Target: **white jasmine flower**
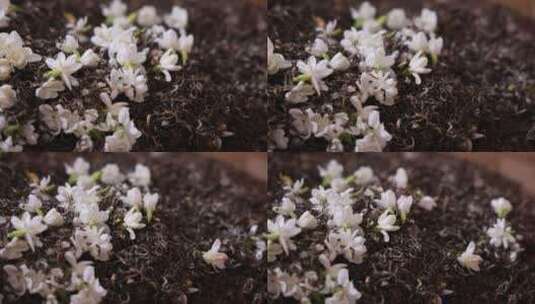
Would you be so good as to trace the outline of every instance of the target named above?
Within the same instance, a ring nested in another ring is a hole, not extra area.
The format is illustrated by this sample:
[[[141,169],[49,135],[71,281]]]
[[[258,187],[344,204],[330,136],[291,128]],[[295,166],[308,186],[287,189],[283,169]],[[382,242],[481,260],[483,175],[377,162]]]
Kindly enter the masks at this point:
[[[337,234],[343,255],[350,262],[356,264],[362,264],[364,256],[368,250],[364,244],[366,240],[358,234],[361,233],[357,230],[353,231],[347,229],[343,229]]]
[[[121,27],[116,25],[109,27],[104,24],[94,29],[94,34],[91,38],[91,42],[96,45],[104,49],[108,49],[108,52],[111,58],[116,52],[118,47],[124,44],[136,44],[136,40],[134,36],[134,32],[135,28],[133,27],[125,30]]]
[[[113,69],[110,74],[110,78],[108,79],[108,83],[112,91],[111,94],[112,99],[115,99],[120,93],[124,93],[130,100],[140,103],[144,101],[145,95],[148,91],[147,79],[146,76],[141,69],[123,69],[121,70]]]
[[[135,169],[135,171],[129,174],[128,173],[128,178],[131,183],[135,186],[146,187],[150,185],[151,181],[151,174],[150,169],[146,166],[140,164],[136,164]]]
[[[423,32],[419,32],[411,36],[411,40],[407,42],[407,45],[412,51],[425,53],[429,51],[429,40],[428,42],[427,35]]]
[[[340,71],[344,71],[350,68],[350,62],[346,56],[339,52],[330,60],[329,65],[335,70]]]
[[[270,150],[281,149],[281,150],[285,150],[288,148],[289,138],[286,136],[285,131],[282,127],[279,127],[275,129],[270,131],[269,135],[270,143]]]
[[[117,56],[116,58],[118,63],[125,67],[130,69],[134,69],[138,67],[146,61],[147,57],[148,49],[143,50],[145,51],[138,52],[137,45],[133,44],[123,44],[117,51]]]
[[[363,21],[367,20],[372,19],[375,17],[376,11],[377,11],[375,7],[368,2],[367,1],[362,3],[358,10],[357,11],[354,7],[350,9],[352,18],[357,21]]]
[[[291,91],[287,92],[285,95],[285,100],[289,102],[294,104],[303,103],[307,101],[309,96],[310,96],[314,95],[315,91],[314,87],[310,85],[305,83],[304,81],[300,81],[297,86],[293,87]]]
[[[478,255],[474,254],[476,247],[475,242],[471,241],[464,252],[459,256],[457,258],[458,262],[464,267],[465,267],[474,271],[480,271],[480,264],[483,259]]]
[[[126,196],[121,197],[121,199],[125,205],[131,207],[135,208],[140,209],[143,207],[143,201],[142,194],[139,188],[135,187],[133,188],[128,190]]]
[[[83,65],[84,66],[89,67],[93,67],[97,66],[100,60],[101,60],[99,56],[91,49],[86,50],[82,56],[81,55],[80,61]]]
[[[158,15],[156,8],[153,6],[145,6],[140,9],[138,13],[137,20],[138,24],[142,26],[149,27],[160,23],[161,21],[160,17]]]
[[[428,211],[430,211],[437,206],[436,205],[435,199],[429,196],[423,196],[418,203],[418,206]]]
[[[46,192],[48,192],[51,188],[50,184],[51,178],[52,177],[48,176],[46,177],[45,177],[40,180],[32,182],[30,185],[32,188],[32,194],[33,194],[46,197]]]
[[[381,193],[380,198],[380,199],[374,201],[377,205],[377,206],[383,209],[394,209],[396,206],[396,197],[395,193],[391,190],[387,190],[387,191]]]
[[[22,146],[14,144],[12,136],[8,136],[3,142],[0,139],[0,151],[3,152],[20,152],[23,150]]]
[[[36,90],[36,97],[43,99],[54,99],[58,97],[59,96],[58,92],[62,92],[66,89],[65,88],[63,81],[54,80],[53,78],[49,79]],[[40,108],[41,110],[41,105]]]
[[[353,206],[344,206],[342,207],[336,207],[332,213],[332,220],[328,222],[331,225],[342,228],[346,228],[355,229],[360,227],[358,226],[362,223],[363,217],[363,213],[354,213],[352,207]]]
[[[365,68],[374,70],[379,71],[388,71],[394,64],[398,53],[394,53],[388,56],[387,56],[384,48],[378,48],[369,51],[366,55],[365,60],[363,63]]]
[[[71,30],[68,32],[75,36],[82,42],[86,42],[87,40],[87,36],[83,35],[90,29],[87,25],[88,21],[88,17],[84,17],[77,20],[72,20],[77,22],[70,22],[67,24],[67,28]]]
[[[52,70],[51,75],[55,75],[60,76],[70,90],[72,90],[72,86],[78,86],[78,80],[74,77],[72,75],[82,68],[82,64],[78,62],[76,55],[71,55],[67,59],[65,53],[59,53],[55,60],[51,58],[47,58],[46,61],[47,66]]]
[[[147,219],[149,223],[151,222],[153,214],[156,209],[157,204],[159,200],[159,194],[155,193],[154,194],[146,193],[143,197],[143,207],[147,215]]]
[[[270,38],[268,36],[267,41],[267,57],[268,73],[269,75],[273,75],[277,73],[281,70],[289,68],[292,66],[290,62],[285,59],[283,55],[276,53],[274,53],[274,46]]]
[[[12,265],[6,265],[2,268],[7,275],[7,280],[13,289],[16,295],[21,296],[25,294],[26,292],[26,282],[23,273],[16,266]]]
[[[307,52],[314,56],[318,57],[322,57],[328,53],[329,49],[328,45],[327,44],[323,39],[318,38],[317,37],[312,45],[312,46],[307,48]]]
[[[8,61],[8,60],[0,58],[0,81],[4,81],[8,80],[11,76],[12,71],[13,73],[13,69],[11,65]]]
[[[16,216],[12,216],[11,223],[16,230],[14,233],[21,236],[24,236],[26,241],[29,245],[33,252],[35,250],[35,246],[40,247],[42,244],[38,236],[47,229],[46,225],[42,223],[42,217],[38,216],[32,217],[29,212],[25,212],[20,219]]]
[[[36,195],[30,194],[28,197],[28,202],[21,207],[28,212],[33,213],[35,213],[39,211],[42,207],[42,202]]]
[[[183,9],[184,8],[178,6],[174,6],[171,13],[172,14],[166,15],[164,19],[166,24],[170,27],[181,30],[185,30],[188,24],[188,14],[187,10]]]
[[[109,95],[105,93],[101,93],[100,95],[100,99],[104,104],[106,107],[106,112],[110,114],[111,114],[112,117],[118,117],[122,109],[127,107],[127,103],[123,102],[113,103]]]
[[[397,189],[406,189],[408,185],[408,176],[406,170],[403,168],[399,168],[396,170],[396,174],[393,177],[393,182]]]
[[[505,218],[507,215],[513,208],[510,202],[506,199],[502,197],[491,200],[491,205],[495,213],[501,218]]]
[[[66,173],[70,176],[77,178],[81,176],[84,176],[89,175],[90,165],[87,161],[80,157],[76,158],[76,159],[72,165],[65,165]]]
[[[62,226],[64,223],[64,219],[62,215],[54,208],[50,210],[49,210],[45,216],[44,218],[44,222],[49,226]]]
[[[121,108],[120,112],[119,110],[118,121],[119,125],[112,136],[107,136],[105,140],[105,145],[104,150],[107,152],[127,152],[131,150],[139,137],[143,134],[136,128],[134,122],[130,119],[129,108]]]
[[[369,116],[368,121],[369,130],[363,139],[356,140],[355,152],[381,152],[385,148],[387,143],[393,138],[385,129],[384,124],[381,123],[380,119],[379,112],[376,111],[372,111]]]
[[[79,45],[78,41],[75,37],[71,35],[67,35],[62,43],[57,43],[57,47],[65,53],[70,54],[75,53],[79,50]]]
[[[295,246],[291,238],[297,235],[301,232],[301,229],[296,226],[296,219],[289,219],[287,222],[282,215],[278,215],[274,222],[268,219],[267,225],[268,231],[273,239],[277,239],[285,252],[288,256],[290,250],[294,250]]]
[[[90,261],[80,261],[79,263],[75,255],[72,251],[67,251],[64,256],[66,261],[71,265],[72,275],[75,276],[83,276],[83,274],[86,268],[92,266],[94,262]]]
[[[418,52],[411,60],[409,66],[409,70],[415,78],[417,86],[418,85],[420,85],[422,81],[419,74],[427,74],[431,72],[432,70],[426,67],[428,63],[428,58],[424,56],[423,57],[422,52]]]
[[[429,51],[431,55],[436,57],[440,55],[442,51],[444,43],[443,38],[434,38],[434,37],[429,40]]]
[[[296,208],[296,207],[293,201],[286,197],[283,197],[282,201],[281,206],[277,206],[272,209],[277,213],[281,215],[290,216],[294,217],[294,212]]]
[[[18,259],[22,257],[24,252],[28,251],[30,248],[27,242],[16,237],[9,242],[9,244],[8,242],[4,248],[0,249],[0,258],[6,260],[11,260]]]
[[[106,17],[111,19],[112,20],[115,18],[126,16],[125,15],[128,9],[126,4],[125,4],[120,0],[113,0],[109,6],[103,6],[102,9],[102,14]]]
[[[372,33],[376,33],[380,31],[382,29],[382,25],[378,20],[374,19],[367,19],[369,20],[364,20],[362,23],[362,30]]]
[[[409,25],[410,21],[407,17],[404,10],[402,9],[394,9],[389,12],[387,16],[387,20],[386,24],[390,29],[395,30],[400,30]]]
[[[110,255],[113,249],[113,245],[111,243],[111,236],[106,232],[107,228],[103,226],[104,227],[91,226],[87,226],[82,229],[76,229],[74,236],[71,240],[73,244],[77,251],[77,256],[80,256],[83,252],[88,251],[95,260],[102,261],[107,261],[110,259]]]
[[[205,262],[211,265],[215,268],[221,269],[225,269],[226,268],[225,263],[227,262],[228,258],[228,257],[225,253],[219,252],[221,245],[221,241],[218,239],[216,239],[213,244],[210,250],[205,252],[203,252],[203,258]]]
[[[170,29],[162,33],[162,38],[157,38],[156,41],[162,49],[168,50],[171,49],[178,51],[179,47],[179,40],[178,35],[176,31],[172,29]]]
[[[488,229],[486,233],[490,238],[490,244],[498,248],[503,246],[506,249],[510,246],[508,245],[516,242],[513,232],[511,227],[507,225],[505,219],[498,219],[494,226]]]
[[[395,225],[396,223],[396,216],[392,214],[391,215],[389,210],[385,210],[379,217],[377,221],[377,227],[383,235],[383,239],[385,242],[389,242],[390,236],[389,238],[388,232],[396,231],[400,229],[400,227]]]
[[[333,70],[327,67],[329,63],[326,59],[319,62],[318,63],[315,57],[310,56],[306,63],[303,61],[298,61],[297,66],[305,81],[306,80],[310,80],[318,95],[321,95],[321,90],[328,90],[328,88],[322,79],[326,78],[333,73]]]
[[[320,166],[318,167],[319,173],[321,177],[327,180],[331,180],[337,178],[342,177],[342,176],[344,169],[343,165],[342,165],[335,160],[330,160],[326,167],[324,168]]]
[[[335,138],[331,140],[330,140],[329,144],[327,148],[327,152],[333,152],[335,153],[340,152],[344,152],[344,146],[340,139],[339,138]]]
[[[353,175],[355,178],[355,183],[358,185],[366,185],[372,182],[375,176],[373,171],[370,167],[364,166],[365,167],[360,167]]]
[[[353,282],[349,278],[349,274],[347,269],[341,269],[338,274],[337,281],[339,288],[335,289],[338,290],[330,297],[325,299],[325,304],[355,304],[357,300],[361,298],[361,294],[354,286]]]
[[[180,70],[181,66],[177,65],[179,58],[177,54],[175,54],[173,49],[168,49],[161,58],[159,66],[162,72],[165,76],[166,81],[169,82],[173,79],[172,78],[170,72],[175,72]]]
[[[74,191],[78,189],[77,187],[73,187],[69,184],[68,183],[64,185],[66,186],[59,186],[57,192],[57,194],[55,198],[60,202],[60,207],[61,207],[65,209],[71,208],[70,207],[74,200]]]
[[[385,73],[381,71],[373,71],[370,73],[362,73],[360,79],[357,83],[357,85],[366,99],[368,95],[374,96],[379,103],[390,106],[395,104],[397,96],[398,96],[397,81],[396,79],[390,77],[390,72]]]
[[[117,185],[123,182],[125,178],[125,176],[120,172],[120,168],[115,164],[107,164],[104,168],[103,166],[102,172],[101,181],[106,184],[111,185]]]
[[[194,36],[192,35],[181,35],[179,39],[178,40],[177,51],[181,54],[182,58],[182,62],[185,64],[188,60],[190,52],[191,53],[194,43]]]
[[[300,180],[296,180],[292,185],[292,183],[286,184],[282,187],[286,191],[286,195],[293,198],[300,199],[299,196],[307,191],[307,190],[304,186],[304,179],[298,179]]]
[[[17,95],[16,91],[14,91],[11,85],[3,85],[1,86],[0,87],[0,111],[2,110],[6,110],[14,106],[17,100]]]
[[[330,183],[332,189],[337,192],[341,192],[345,191],[349,188],[348,181],[346,178],[334,178],[336,179],[332,179]]]
[[[326,27],[319,27],[315,29],[318,31],[320,37],[329,38],[335,36],[337,33],[337,20],[331,20],[333,21],[329,21],[325,26]]]
[[[126,214],[124,218],[124,221],[123,226],[126,228],[129,233],[130,237],[131,240],[135,240],[136,236],[134,230],[135,229],[141,229],[145,227],[146,225],[142,223],[141,223],[143,215],[135,208],[131,208]]]
[[[0,51],[1,57],[7,61],[10,65],[19,69],[25,68],[28,63],[36,62],[41,60],[41,56],[34,54],[31,48],[25,47],[22,39],[16,31],[12,31],[11,33],[0,33]]]
[[[99,279],[95,277],[95,271],[93,266],[89,266],[84,269],[83,275],[79,283],[73,285],[82,287],[77,293],[70,296],[70,304],[96,304],[101,303],[105,296],[106,296],[107,292],[100,284]]]
[[[409,213],[413,202],[413,198],[409,194],[409,196],[402,195],[398,198],[397,203],[397,208],[400,213],[401,219],[403,223],[406,219],[406,217]]]
[[[436,12],[433,11],[425,8],[422,11],[420,16],[415,18],[414,20],[414,24],[420,29],[430,33],[435,31],[436,27],[437,27],[438,19]]]
[[[381,31],[377,33],[371,33],[368,31],[363,30],[359,31],[354,28],[352,28],[344,32],[344,39],[340,43],[344,49],[352,55],[360,54],[365,57],[368,53],[373,51],[377,49],[384,48],[384,41],[383,36],[384,32]]]
[[[98,204],[92,204],[88,205],[84,205],[79,211],[79,220],[83,225],[92,226],[96,226],[100,227],[100,226],[104,225],[109,218],[109,211],[100,211]]]
[[[30,121],[23,125],[21,130],[21,134],[24,139],[28,145],[36,145],[39,137],[39,135],[36,131],[32,121]]]
[[[308,211],[306,211],[300,216],[297,222],[299,227],[303,228],[304,229],[312,229],[316,228],[318,224],[318,220]]]

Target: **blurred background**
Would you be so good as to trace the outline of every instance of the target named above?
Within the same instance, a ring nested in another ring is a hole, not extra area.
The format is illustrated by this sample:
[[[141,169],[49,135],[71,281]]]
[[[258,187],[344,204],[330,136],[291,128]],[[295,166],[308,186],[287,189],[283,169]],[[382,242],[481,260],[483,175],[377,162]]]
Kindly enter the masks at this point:
[[[499,173],[517,182],[523,186],[527,192],[535,196],[535,153],[448,153],[454,157],[470,161],[485,167],[491,170]],[[263,181],[267,181],[267,153],[198,153],[202,156],[223,161],[233,166],[237,169],[247,173],[254,177]]]
[[[504,4],[518,11],[522,14],[528,16],[535,17],[535,0],[492,0],[492,1]],[[475,0],[470,0],[473,1]]]
[[[267,153],[259,152],[203,152],[201,153],[197,153],[201,156],[226,162],[235,168],[241,171],[249,174],[253,177],[258,179],[262,181],[267,181]]]
[[[535,153],[451,153],[456,157],[477,163],[493,171],[498,172],[512,180],[517,182],[522,185],[525,190],[535,196]]]

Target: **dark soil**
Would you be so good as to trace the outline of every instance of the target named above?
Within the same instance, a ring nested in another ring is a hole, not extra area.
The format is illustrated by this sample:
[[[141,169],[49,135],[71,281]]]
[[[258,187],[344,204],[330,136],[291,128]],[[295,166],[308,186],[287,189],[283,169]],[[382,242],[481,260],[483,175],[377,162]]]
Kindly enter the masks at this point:
[[[438,154],[368,154],[356,156],[311,153],[299,155],[278,153],[270,156],[268,192],[273,205],[279,202],[283,194],[279,175],[287,175],[294,179],[304,178],[306,187],[322,183],[317,170],[317,165],[325,165],[329,159],[335,159],[345,166],[345,172],[349,174],[362,165],[371,166],[380,180],[386,180],[400,165],[407,169],[411,189],[420,189],[426,194],[437,197],[438,207],[429,212],[416,207],[411,212],[412,220],[391,236],[390,243],[377,242],[367,237],[368,252],[362,265],[350,264],[349,271],[356,287],[364,295],[357,303],[437,303],[443,289],[454,290],[453,294],[442,297],[442,303],[534,303],[535,299],[535,218],[534,199],[522,193],[518,185],[500,176],[468,163]],[[525,249],[514,263],[503,262],[493,257],[491,252],[479,247],[485,260],[482,264],[481,272],[471,274],[458,264],[455,257],[464,250],[469,240],[480,240],[482,229],[491,225],[496,217],[490,206],[490,199],[503,196],[510,200],[515,208],[508,217],[516,232],[524,236],[521,244]],[[308,234],[294,238],[298,248],[305,248],[309,242],[318,242],[322,236]],[[293,258],[289,257],[270,265],[270,269],[280,265],[284,269]],[[272,303],[295,303],[289,300],[277,300]],[[347,263],[342,257],[332,263]],[[306,264],[308,260],[302,259],[302,263]]]
[[[254,258],[255,245],[248,236],[251,225],[258,225],[261,234],[266,218],[264,206],[265,198],[265,185],[220,163],[185,154],[171,154],[157,155],[141,154],[115,155],[93,154],[84,156],[91,164],[93,170],[111,162],[117,163],[123,172],[131,170],[136,162],[142,163],[151,168],[153,187],[160,195],[160,202],[153,223],[142,230],[136,231],[136,241],[130,241],[127,232],[112,228],[113,255],[109,262],[96,262],[96,273],[102,285],[109,291],[104,303],[183,303],[186,296],[189,303],[263,303],[266,299],[266,276],[265,263]],[[25,177],[27,172],[33,172],[41,176],[51,175],[53,184],[64,184],[67,178],[63,164],[73,162],[77,155],[69,154],[39,154],[25,153],[1,157],[0,162],[0,208],[2,216],[19,215],[18,201],[27,195],[29,188]],[[226,270],[216,271],[202,260],[202,251],[208,250],[216,238],[230,241],[223,245],[229,257]],[[52,240],[70,237],[60,231],[53,235],[47,232],[42,235],[43,244],[47,244]],[[36,298],[25,297],[16,303],[36,303]],[[0,230],[0,240],[6,239],[6,229],[3,225]],[[3,274],[0,278],[0,287],[5,283]],[[187,292],[191,288],[198,288],[196,293]],[[23,258],[30,260],[33,256],[29,253]]]
[[[439,18],[438,35],[443,37],[445,47],[437,65],[432,67],[433,73],[422,76],[423,82],[421,86],[398,79],[399,98],[396,106],[380,106],[381,117],[393,138],[386,148],[390,151],[531,151],[535,150],[535,57],[535,34],[533,22],[516,15],[510,10],[493,5],[487,5],[486,1],[390,0],[375,0],[370,2],[378,7],[378,16],[387,13],[390,9],[398,7],[406,9],[411,16],[416,16],[424,6],[437,11]],[[338,19],[339,28],[349,29],[351,22],[348,8],[351,2],[355,6],[361,2],[347,0],[305,1],[273,0],[269,2],[268,16],[269,34],[277,51],[290,60],[305,59],[309,57],[304,48],[314,40],[316,24],[314,18],[319,17],[326,21]],[[348,72],[335,74],[326,79],[331,91],[319,97],[314,96],[305,104],[298,106],[304,109],[310,107],[317,112],[324,112],[322,106],[332,102],[336,112],[343,111],[350,113],[355,111],[349,102],[350,93],[346,90],[348,85],[355,85],[359,72],[354,68]],[[284,92],[289,90],[295,70],[287,70],[269,78],[268,96],[271,127],[281,124],[290,128],[291,118],[287,113],[290,107],[284,99]],[[290,143],[290,150],[324,151],[327,145],[325,140],[313,140],[305,143],[297,142]],[[483,138],[476,139],[475,133],[484,134]]]
[[[133,149],[139,151],[208,151],[217,149],[219,139],[224,131],[234,132],[235,136],[222,139],[222,150],[233,151],[264,151],[266,147],[266,108],[264,100],[266,83],[265,79],[266,43],[265,1],[235,0],[226,1],[164,0],[126,0],[130,12],[148,4],[156,6],[160,15],[169,13],[173,3],[182,5],[190,13],[190,25],[187,30],[195,36],[195,44],[189,62],[181,71],[174,74],[172,83],[168,83],[149,67],[149,93],[143,104],[129,103],[131,115],[143,135]],[[45,57],[54,57],[59,52],[55,43],[63,40],[67,31],[66,26],[67,21],[62,15],[67,12],[79,17],[88,16],[90,26],[98,26],[103,22],[100,7],[106,1],[88,0],[74,0],[26,1],[14,0],[22,9],[4,31],[16,30],[27,44],[37,53]],[[20,120],[26,121],[32,119],[39,123],[37,107],[45,102],[35,97],[35,91],[44,81],[41,76],[47,71],[44,62],[29,65],[24,71],[17,71],[8,82],[18,91],[19,104],[9,111]],[[76,74],[81,86],[71,92],[63,92],[57,100],[49,101],[53,106],[58,103],[69,109],[102,108],[99,96],[102,91],[95,86],[109,75],[109,68],[105,62],[96,69],[87,69]],[[41,151],[72,151],[77,140],[73,137],[64,135],[49,142],[42,138],[38,146],[26,148]],[[81,96],[82,89],[90,90],[88,96]],[[98,49],[90,43],[81,47]],[[129,100],[120,97],[115,102]]]

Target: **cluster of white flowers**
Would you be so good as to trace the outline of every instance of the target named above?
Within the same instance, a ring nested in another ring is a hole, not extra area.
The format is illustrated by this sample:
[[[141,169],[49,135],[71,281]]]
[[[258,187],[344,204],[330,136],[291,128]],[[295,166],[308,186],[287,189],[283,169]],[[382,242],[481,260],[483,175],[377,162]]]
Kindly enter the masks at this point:
[[[179,63],[179,58],[185,65],[193,47],[194,39],[193,35],[188,35],[186,31],[189,21],[188,12],[183,8],[175,6],[170,14],[162,18],[158,16],[155,6],[144,6],[139,11],[127,16],[127,6],[119,0],[114,0],[109,7],[103,7],[103,15],[107,17],[107,21],[112,24],[111,27],[105,24],[95,28],[91,41],[95,45],[108,52],[109,64],[112,68],[110,75],[107,81],[111,91],[111,96],[113,100],[120,94],[125,94],[131,101],[143,102],[148,91],[147,72],[143,64],[148,60],[149,48],[139,51],[138,46],[139,42],[136,34],[140,29],[134,23],[142,27],[144,44],[157,44],[161,49],[156,50],[160,60],[157,69],[163,73],[167,82],[172,80],[171,72],[179,71],[182,67]],[[180,31],[180,37],[178,37],[176,30]],[[163,20],[168,27],[162,25]]]
[[[375,174],[372,168],[364,166],[349,175],[344,175],[344,166],[332,159],[325,167],[319,167],[319,174],[323,179],[321,185],[311,188],[307,188],[303,179],[293,182],[290,177],[284,177],[283,195],[280,205],[273,207],[276,217],[267,221],[267,247],[268,263],[276,263],[278,259],[291,259],[302,273],[291,273],[278,267],[268,270],[268,290],[272,297],[277,298],[281,296],[295,299],[304,303],[310,303],[312,293],[320,293],[325,296],[325,303],[339,304],[344,303],[354,303],[362,296],[350,278],[346,264],[331,264],[339,257],[343,257],[348,263],[357,264],[363,263],[368,250],[365,242],[388,242],[390,238],[388,233],[400,230],[402,224],[407,223],[413,200],[419,200],[418,206],[427,211],[432,209],[436,203],[430,196],[423,196],[420,190],[410,189],[406,169],[400,168],[386,181],[381,181]],[[310,260],[314,257],[325,268],[325,272],[304,269],[300,262],[303,258]],[[324,234],[323,243],[299,243],[299,238],[308,233],[316,235]],[[384,190],[383,185],[390,185],[394,190]],[[308,250],[302,251],[306,248],[313,248],[312,253]]]
[[[120,102],[113,104],[108,94],[102,92],[100,99],[104,106],[104,110],[99,112],[97,109],[86,109],[81,115],[77,112],[66,109],[61,105],[52,106],[48,104],[39,105],[39,113],[41,120],[48,131],[54,136],[61,133],[74,135],[78,140],[76,147],[76,151],[92,151],[95,149],[94,138],[100,135],[105,135],[104,152],[127,152],[131,150],[139,137],[142,135],[130,117],[130,110],[125,103]]]
[[[284,96],[287,103],[300,105],[307,102],[310,97],[330,90],[325,79],[334,74],[355,69],[362,73],[356,84],[358,90],[353,86],[349,86],[355,94],[350,100],[356,111],[356,115],[347,112],[327,114],[314,113],[312,109],[291,109],[289,113],[292,119],[292,134],[306,140],[312,136],[329,141],[328,151],[337,152],[344,151],[344,143],[355,143],[355,152],[381,152],[392,138],[380,121],[379,106],[364,106],[372,97],[379,103],[385,106],[395,105],[398,95],[398,83],[402,76],[395,73],[394,68],[414,77],[416,84],[422,84],[420,75],[432,72],[428,67],[429,59],[436,63],[443,47],[443,39],[436,36],[437,14],[425,8],[420,15],[412,20],[408,18],[403,9],[394,9],[384,16],[376,18],[376,8],[366,1],[358,9],[350,9],[354,24],[352,28],[343,32],[343,39],[338,42],[335,37],[342,32],[337,29],[337,21],[333,20],[324,27],[317,29],[318,35],[306,50],[311,56],[304,61],[299,59],[295,65],[300,75],[293,79],[297,84]],[[275,53],[273,43],[268,39],[268,73],[272,75],[291,67],[292,63],[284,59],[283,55]],[[283,128],[279,126],[270,133],[270,149],[287,149],[289,140]],[[385,36],[395,41],[390,45],[400,45],[400,49],[387,55]],[[332,112],[333,106],[325,107]]]
[[[85,109],[80,112],[66,109],[61,105],[42,104],[39,108],[39,113],[46,136],[57,136],[61,133],[73,135],[78,139],[76,151],[91,151],[102,148],[95,145],[94,140],[105,138],[102,150],[109,152],[124,152],[132,150],[134,145],[141,134],[130,117],[130,110],[125,102],[112,103],[120,94],[124,94],[130,101],[143,102],[149,90],[147,72],[145,65],[149,62],[159,62],[154,68],[160,71],[168,83],[172,80],[172,73],[180,70],[186,64],[194,44],[194,37],[186,32],[189,20],[188,11],[176,5],[170,14],[160,17],[154,6],[145,6],[127,16],[128,7],[120,0],[114,0],[108,5],[102,7],[102,13],[106,18],[106,23],[94,28],[93,35],[89,37],[90,29],[87,16],[77,20],[74,16],[68,15],[67,34],[57,45],[59,52],[54,58],[47,58],[45,62],[49,70],[44,75],[44,82],[35,92],[36,96],[43,100],[57,99],[66,89],[71,90],[81,85],[75,75],[83,69],[96,67],[105,62],[106,50],[110,74],[106,80],[109,91],[101,93],[101,99],[105,106]],[[17,101],[15,88],[4,84],[0,89],[0,151],[21,151],[26,144],[35,145],[39,136],[35,131],[33,121],[23,124],[12,122],[3,112],[13,107]],[[24,47],[22,39],[16,31],[9,33],[0,33],[0,81],[8,80],[15,69],[22,69],[29,63],[40,61],[41,57],[33,53],[30,48]],[[7,20],[5,16],[10,6],[10,1],[2,0],[0,4],[0,27]],[[138,49],[138,45],[151,45],[158,46],[153,50],[147,48],[142,50]],[[99,48],[100,52],[91,49],[88,42]],[[107,85],[100,82],[103,88]]]
[[[489,244],[493,247],[497,249],[503,248],[505,254],[506,254],[510,261],[514,262],[518,258],[518,254],[523,250],[517,240],[519,236],[515,235],[512,227],[508,225],[505,218],[509,212],[511,212],[513,208],[511,203],[506,199],[502,197],[491,200],[491,206],[498,217],[496,223],[490,228],[486,229],[486,235],[489,239]],[[465,267],[474,271],[480,271],[480,264],[483,260],[482,257],[474,253],[476,249],[476,245],[472,240],[466,249],[457,259],[460,264]]]
[[[36,145],[39,136],[35,130],[32,120],[22,124],[16,116],[9,113],[9,110],[16,106],[18,100],[17,95],[16,88],[8,84],[0,85],[0,152],[17,152],[22,151],[24,145]],[[7,81],[16,69],[20,70],[25,68],[30,63],[37,62],[41,60],[40,56],[33,53],[32,48],[24,47],[24,43],[21,37],[15,30],[10,33],[0,33],[0,82]],[[10,6],[9,1],[0,1],[0,26],[2,22],[2,15]]]
[[[11,261],[21,259],[26,251],[31,250],[37,252],[38,248],[45,250],[54,244],[45,244],[40,237],[57,227],[72,227],[72,234],[70,238],[61,241],[62,254],[65,258],[65,265],[54,261],[55,268],[50,268],[48,261],[44,260],[32,266],[25,263],[13,264],[6,264],[3,268],[10,286],[5,287],[9,297],[17,297],[25,294],[40,295],[46,303],[57,303],[60,295],[70,296],[70,304],[94,304],[102,302],[107,292],[101,285],[95,273],[94,261],[109,261],[113,250],[111,229],[118,226],[108,224],[112,212],[115,218],[122,215],[122,228],[135,240],[134,230],[142,229],[150,223],[159,199],[158,193],[150,193],[151,175],[148,167],[138,164],[133,172],[124,175],[116,164],[108,164],[100,170],[91,172],[89,163],[79,157],[72,165],[66,165],[66,172],[69,177],[68,182],[63,186],[51,184],[50,176],[40,179],[35,175],[30,185],[31,192],[21,206],[24,212],[20,217],[14,216],[10,219],[12,230],[9,234],[10,239],[0,251],[0,259]],[[113,202],[107,209],[103,209],[104,199]],[[85,252],[95,260],[80,260]]]

